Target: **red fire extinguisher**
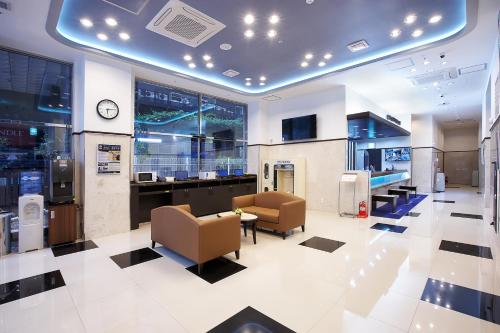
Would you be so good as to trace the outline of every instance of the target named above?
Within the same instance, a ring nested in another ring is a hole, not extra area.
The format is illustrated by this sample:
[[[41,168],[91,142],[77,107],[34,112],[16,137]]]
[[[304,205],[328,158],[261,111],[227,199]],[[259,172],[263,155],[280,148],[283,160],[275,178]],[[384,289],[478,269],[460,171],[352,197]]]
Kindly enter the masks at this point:
[[[366,218],[368,217],[366,203],[365,201],[361,201],[359,204],[359,209],[358,218]]]

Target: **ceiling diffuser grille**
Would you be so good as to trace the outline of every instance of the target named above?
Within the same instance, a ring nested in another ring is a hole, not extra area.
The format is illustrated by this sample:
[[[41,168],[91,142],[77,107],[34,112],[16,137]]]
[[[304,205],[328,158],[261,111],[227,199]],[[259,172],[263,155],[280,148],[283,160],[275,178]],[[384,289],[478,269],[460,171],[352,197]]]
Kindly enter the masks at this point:
[[[170,0],[157,14],[148,24],[146,27],[149,30],[189,46],[196,47],[200,45],[212,37],[226,27],[220,22],[189,6],[178,0]]]
[[[415,85],[424,85],[431,84],[435,82],[440,82],[455,79],[457,78],[457,72],[456,68],[449,68],[438,71],[431,72],[415,76],[409,78],[413,83]]]

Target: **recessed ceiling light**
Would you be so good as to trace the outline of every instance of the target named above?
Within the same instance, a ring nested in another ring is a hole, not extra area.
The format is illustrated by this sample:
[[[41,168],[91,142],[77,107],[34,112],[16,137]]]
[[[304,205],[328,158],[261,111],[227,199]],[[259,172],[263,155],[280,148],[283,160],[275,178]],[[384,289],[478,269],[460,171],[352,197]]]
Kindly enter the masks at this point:
[[[312,53],[308,53],[306,54],[305,55],[305,59],[309,60],[313,58],[313,54]]]
[[[260,86],[264,86],[265,84],[265,82],[260,82],[259,84]]]
[[[194,63],[190,63],[189,62],[188,67],[192,69],[195,68],[196,68],[196,64]]]
[[[221,50],[227,51],[232,49],[232,45],[228,43],[221,43],[223,44],[219,44],[221,45],[219,46]]]
[[[244,20],[245,24],[246,24],[250,25],[254,23],[255,19],[255,17],[251,14],[247,14],[246,16],[245,14]]]
[[[433,86],[436,87],[440,84],[437,82],[433,82]]]
[[[327,64],[323,61],[320,61],[318,64],[319,67],[323,67]]]
[[[246,82],[245,84],[246,86],[250,86],[253,84],[250,82]]]
[[[423,30],[421,29],[417,29],[413,31],[411,35],[412,35],[412,37],[416,38],[420,37],[423,33]]]
[[[117,20],[111,17],[109,17],[105,19],[106,24],[109,26],[114,27],[118,25],[118,24]]]
[[[251,81],[253,79],[249,77],[248,77],[244,79],[247,81]]]
[[[270,29],[267,33],[267,35],[269,38],[273,38],[277,36],[277,34],[276,30],[271,29],[271,31]]]
[[[306,68],[304,67],[308,67],[309,63],[308,65],[308,62],[304,61],[300,64],[302,66],[300,67]]]
[[[265,81],[268,79],[264,76],[260,76],[259,80],[261,81]]]
[[[192,56],[188,54],[184,55],[183,59],[186,61],[191,61],[192,60]]]
[[[415,68],[413,68],[412,67],[411,72],[415,72],[418,70]]]
[[[124,32],[120,32],[119,35],[119,37],[123,40],[128,40],[130,39],[130,35],[128,33]]]
[[[274,14],[269,17],[269,22],[272,24],[277,24],[279,22],[280,18],[278,15]]]
[[[430,17],[428,21],[431,24],[435,24],[441,21],[442,17],[441,15],[435,15],[431,17]]]
[[[211,59],[211,56],[207,54],[203,55],[203,60],[208,61],[212,60]]]
[[[93,22],[90,19],[86,18],[82,18],[81,17],[80,22],[84,27],[89,28],[93,26]]]
[[[332,58],[332,54],[331,53],[327,53],[324,55],[324,59],[328,60]]]
[[[442,65],[446,65],[447,63],[447,61],[443,61],[442,64]]]
[[[310,5],[314,3],[314,0],[306,0],[306,2],[305,0],[306,4]]]
[[[103,41],[104,41],[108,40],[108,36],[106,34],[102,33],[98,33],[97,36],[97,38]]]
[[[244,32],[245,37],[250,38],[252,38],[254,35],[254,31],[249,29]]]
[[[410,25],[414,23],[417,19],[417,16],[414,14],[410,14],[405,17],[404,22],[405,24]]]
[[[214,64],[210,62],[208,62],[207,64],[206,62],[206,67],[209,68],[213,68],[214,66]]]
[[[390,37],[392,38],[396,38],[400,36],[401,34],[401,30],[399,29],[393,29],[390,33]]]
[[[423,64],[425,65],[429,65],[430,63],[430,61],[426,59],[425,58]]]

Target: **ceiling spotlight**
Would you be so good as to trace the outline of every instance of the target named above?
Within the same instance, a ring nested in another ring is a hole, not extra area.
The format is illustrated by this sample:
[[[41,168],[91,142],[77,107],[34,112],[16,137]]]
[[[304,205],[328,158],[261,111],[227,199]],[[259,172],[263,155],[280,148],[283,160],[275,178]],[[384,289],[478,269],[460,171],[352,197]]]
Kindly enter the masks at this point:
[[[254,23],[255,19],[255,17],[251,14],[247,14],[246,16],[245,14],[244,20],[245,24],[250,25]]]
[[[305,59],[309,60],[313,58],[313,54],[312,53],[308,53],[305,55]]]
[[[118,25],[118,24],[117,20],[111,17],[109,17],[105,19],[106,24],[109,26],[114,27]]]
[[[300,67],[306,68],[304,67],[308,67],[309,63],[308,65],[308,62],[304,61],[300,64],[302,66]]]
[[[130,35],[128,33],[124,32],[120,32],[119,35],[120,38],[125,41],[130,39]]]
[[[415,72],[418,70],[415,68],[413,68],[412,67],[411,72]]]
[[[259,84],[260,86],[264,86],[265,84],[265,82],[260,82]]]
[[[436,87],[437,87],[439,83],[437,82],[433,82],[433,86]]]
[[[208,62],[207,64],[206,62],[206,67],[209,68],[209,69],[214,67],[214,64],[210,62]]]
[[[447,61],[443,61],[442,64],[442,65],[446,65],[447,63]]]
[[[323,67],[327,64],[323,61],[320,61],[318,64],[319,67]]]
[[[246,82],[245,84],[246,86],[250,86],[253,84],[250,82]]]
[[[244,33],[245,37],[250,38],[251,38],[255,35],[254,34],[253,30],[248,29],[248,31],[247,29]]]
[[[399,29],[393,29],[390,33],[390,37],[392,38],[396,38],[400,36],[401,34],[401,30]]]
[[[404,22],[405,24],[410,25],[414,23],[417,19],[417,16],[414,14],[410,14],[405,17]]]
[[[310,5],[314,3],[314,0],[305,0],[306,4]]]
[[[186,61],[191,61],[192,60],[192,56],[188,54],[184,55],[183,59]]]
[[[430,61],[424,58],[424,60],[423,64],[425,65],[429,65],[430,63]]]
[[[279,22],[280,18],[278,15],[274,14],[269,17],[269,22],[272,24],[277,24]]]
[[[327,53],[324,55],[324,59],[328,60],[332,58],[332,54],[331,53]]]
[[[97,38],[103,41],[104,41],[108,40],[108,36],[106,34],[102,33],[98,33],[97,36]]]
[[[423,30],[421,29],[417,29],[413,31],[411,35],[412,35],[412,37],[416,38],[420,37],[423,33]]]
[[[249,77],[248,77],[244,79],[247,81],[251,81],[253,79]]]
[[[232,45],[228,43],[221,43],[223,44],[219,44],[221,45],[219,46],[221,50],[227,51],[232,49]]]
[[[190,63],[189,62],[188,67],[192,69],[196,68],[196,64],[194,63]]]
[[[435,15],[431,17],[430,17],[428,21],[431,24],[435,24],[441,21],[442,17],[441,15]]]
[[[270,29],[267,33],[267,35],[269,38],[273,38],[277,36],[277,34],[276,30],[271,29],[271,31]]]
[[[265,81],[268,79],[264,76],[262,76],[258,79],[261,81]]]
[[[211,60],[211,56],[207,54],[203,55],[203,60],[206,61],[210,61]]]
[[[82,18],[81,17],[80,22],[84,27],[89,28],[93,26],[93,22],[90,19],[86,18]]]

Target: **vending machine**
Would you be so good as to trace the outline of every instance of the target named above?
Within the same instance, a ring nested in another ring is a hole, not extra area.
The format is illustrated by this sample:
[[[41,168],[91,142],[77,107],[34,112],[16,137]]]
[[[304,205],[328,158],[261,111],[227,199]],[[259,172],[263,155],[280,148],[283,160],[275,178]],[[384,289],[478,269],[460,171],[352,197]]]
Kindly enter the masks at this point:
[[[301,159],[285,160],[265,160],[261,162],[261,192],[274,191],[286,192],[305,199],[306,192],[305,179],[306,181],[305,159]]]

